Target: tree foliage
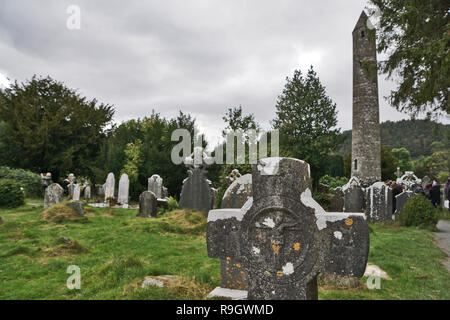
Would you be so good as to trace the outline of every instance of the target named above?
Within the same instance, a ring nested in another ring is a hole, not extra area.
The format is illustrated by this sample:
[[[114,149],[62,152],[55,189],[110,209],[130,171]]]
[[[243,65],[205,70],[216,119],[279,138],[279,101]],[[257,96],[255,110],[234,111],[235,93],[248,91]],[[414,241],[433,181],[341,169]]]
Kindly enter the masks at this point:
[[[276,117],[273,122],[274,129],[280,129],[280,153],[283,155],[301,159],[307,161],[310,165],[314,185],[317,185],[319,177],[323,176],[324,170],[324,165],[328,156],[338,143],[338,135],[339,131],[335,129],[337,122],[337,116],[336,105],[326,94],[325,88],[321,83],[319,78],[311,66],[304,78],[300,70],[295,70],[294,74],[292,78],[287,77],[285,87],[282,93],[278,98],[276,108]]]
[[[398,163],[398,168],[399,166],[402,171],[408,171],[412,170],[413,163],[412,162],[410,153],[406,148],[402,147],[403,148],[393,148],[391,151],[392,154],[396,159]]]
[[[425,1],[409,0],[370,0],[371,6],[376,6],[380,10],[374,11],[380,13],[378,33],[378,52],[387,54],[387,60],[379,62],[380,71],[391,77],[395,76],[399,78],[399,85],[396,90],[392,91],[389,98],[391,104],[398,110],[415,114],[424,111],[431,113],[450,113],[449,96],[448,92],[450,75],[449,70],[450,63],[449,58],[450,26],[449,2],[445,0],[429,0]]]
[[[54,179],[60,177],[71,171],[75,171],[88,176],[92,173],[92,162],[98,157],[100,148],[105,136],[105,129],[112,119],[114,112],[113,107],[102,103],[98,103],[96,99],[88,100],[75,91],[68,88],[62,83],[50,78],[40,78],[33,76],[31,80],[20,84],[16,82],[7,88],[0,92],[0,120],[6,123],[8,129],[6,134],[13,143],[15,150],[7,150],[10,154],[3,164],[26,169],[36,172],[52,172]]]

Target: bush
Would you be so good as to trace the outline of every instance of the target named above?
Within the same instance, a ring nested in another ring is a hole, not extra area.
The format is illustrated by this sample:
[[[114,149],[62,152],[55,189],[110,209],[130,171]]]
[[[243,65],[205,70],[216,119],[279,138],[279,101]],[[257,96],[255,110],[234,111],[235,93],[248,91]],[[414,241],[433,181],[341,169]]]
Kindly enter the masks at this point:
[[[172,197],[168,197],[170,198],[167,200],[168,207],[168,211],[172,211],[178,209],[179,207],[179,205],[176,199]]]
[[[344,177],[332,177],[328,175],[324,175],[326,176],[321,177],[319,181],[319,183],[323,184],[328,186],[329,188],[330,193],[332,193],[336,187],[340,187],[346,184],[349,180],[348,178]]]
[[[21,185],[13,180],[7,179],[0,179],[0,207],[9,208],[15,208],[20,206],[25,203],[24,198],[24,194],[21,188]]]
[[[326,211],[330,211],[331,203],[332,194],[326,194],[318,192],[314,192],[313,195],[313,199]]]
[[[407,202],[399,213],[398,216],[400,224],[406,226],[411,226],[430,227],[434,228],[438,220],[438,214],[437,210],[425,196],[420,194],[414,196]]]
[[[42,197],[43,195],[42,181],[40,175],[37,174],[30,171],[25,170],[21,169],[14,169],[4,166],[0,166],[0,179],[10,179],[15,181],[20,184],[25,191],[25,195],[28,197]]]

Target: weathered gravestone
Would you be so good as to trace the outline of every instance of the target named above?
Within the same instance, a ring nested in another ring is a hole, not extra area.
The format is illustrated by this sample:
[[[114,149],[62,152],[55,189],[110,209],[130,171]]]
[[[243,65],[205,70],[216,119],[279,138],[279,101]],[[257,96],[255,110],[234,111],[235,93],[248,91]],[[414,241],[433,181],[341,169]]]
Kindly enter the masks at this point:
[[[392,213],[393,205],[392,203],[393,199],[392,189],[388,186],[381,182],[377,182],[372,185],[366,189],[366,215],[369,220],[376,221],[385,221],[393,219],[393,211]]]
[[[414,190],[420,186],[421,186],[422,180],[417,177],[414,173],[413,171],[406,171],[401,177],[396,180],[396,183],[399,184],[408,190]]]
[[[186,166],[189,168],[188,173],[189,177],[184,180],[180,197],[179,207],[183,209],[191,209],[206,212],[213,208],[214,192],[211,187],[211,181],[208,180],[206,176],[207,172],[206,168],[207,166],[207,159],[210,159],[203,150],[202,148],[196,147],[191,155],[183,160]]]
[[[113,173],[111,172],[110,172],[107,177],[106,184],[105,182],[104,188],[105,200],[106,202],[108,198],[112,198],[114,197],[115,185],[115,178]]]
[[[122,204],[123,208],[127,208],[128,207],[129,197],[129,179],[128,175],[124,173],[125,174],[122,174],[119,181],[118,194],[118,202]]]
[[[334,190],[330,205],[330,210],[336,212],[342,212],[344,207],[344,194],[341,187],[336,187]]]
[[[63,201],[64,194],[64,190],[59,184],[55,183],[53,183],[45,189],[44,204],[44,209],[46,209],[53,205]]]
[[[360,182],[358,178],[352,177],[347,184],[342,187],[342,191],[344,196],[344,203],[343,212],[363,212],[364,198],[364,194],[363,189]]]
[[[155,174],[148,179],[148,191],[150,191],[154,193],[157,198],[163,198],[163,180],[159,175]]]
[[[396,196],[396,213],[400,212],[406,203],[414,194],[414,192],[408,190],[401,193]]]
[[[211,210],[208,215],[207,230],[207,247],[209,256],[223,260],[242,260],[242,266],[248,273],[248,299],[317,299],[317,276],[320,272],[361,277],[364,273],[369,249],[369,233],[364,213],[326,213],[312,197],[310,180],[309,165],[301,160],[286,158],[265,158],[252,168],[253,195],[241,209],[227,209]]]
[[[69,201],[67,204],[67,206],[71,207],[75,212],[76,214],[80,216],[84,216],[84,207],[83,202],[79,201]]]
[[[80,200],[81,186],[79,183],[77,183],[73,185],[73,189],[72,200],[77,201],[79,201]]]
[[[238,170],[236,173],[234,169],[232,173],[234,178],[229,177],[232,182],[225,192],[223,196],[221,204],[221,208],[241,208],[245,203],[252,195],[252,175],[248,174],[241,176]]]
[[[138,217],[156,217],[157,215],[157,199],[154,193],[150,191],[146,191],[142,192],[139,198],[139,210]]]
[[[90,199],[91,197],[91,187],[89,184],[85,186],[84,191],[84,198],[86,199]]]
[[[68,197],[69,199],[73,199],[75,185],[76,184],[72,182],[67,185],[68,193]]]

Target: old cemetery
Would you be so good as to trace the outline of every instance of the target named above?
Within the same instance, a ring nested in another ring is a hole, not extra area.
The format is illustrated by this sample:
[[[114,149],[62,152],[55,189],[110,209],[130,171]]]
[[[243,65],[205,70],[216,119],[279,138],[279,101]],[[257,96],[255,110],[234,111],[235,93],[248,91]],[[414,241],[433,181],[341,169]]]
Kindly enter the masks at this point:
[[[29,199],[17,209],[1,209],[0,275],[1,279],[0,298],[5,299],[308,299],[450,299],[448,272],[442,264],[445,255],[433,242],[433,230],[406,227],[399,224],[392,212],[392,189],[379,182],[364,188],[356,177],[335,190],[334,197],[338,209],[329,213],[312,197],[310,165],[302,160],[287,158],[265,158],[259,160],[250,173],[242,175],[234,168],[226,178],[228,188],[223,194],[220,208],[214,209],[215,192],[210,186],[206,165],[185,161],[187,171],[180,196],[183,209],[164,186],[164,179],[155,173],[148,180],[148,189],[141,192],[138,201],[129,201],[129,178],[123,174],[116,184],[113,172],[107,175],[105,185],[92,186],[70,175],[65,186],[54,183],[46,187],[44,199]],[[413,191],[422,182],[410,172],[397,180],[405,189],[397,198],[397,206],[408,206],[408,199],[422,197]],[[69,266],[79,267],[81,272],[81,289],[73,290],[67,284]]]
[[[296,1],[266,10],[270,16],[250,20],[251,34],[239,23],[231,22],[224,28],[236,34],[221,34],[222,15],[248,21],[247,17],[239,17],[244,7],[206,19],[189,15],[199,12],[210,12],[229,3],[202,8],[201,0],[192,11],[189,3],[176,17],[177,23],[165,21],[165,16],[147,16],[161,10],[133,8],[132,3],[119,13],[128,21],[109,26],[96,18],[93,4],[85,30],[63,35],[64,59],[45,61],[46,56],[59,57],[63,55],[43,43],[58,38],[59,30],[50,36],[10,37],[15,41],[0,41],[0,53],[9,45],[21,45],[13,50],[14,59],[1,65],[19,78],[13,82],[0,74],[0,300],[22,299],[91,300],[404,300],[409,299],[450,300],[450,167],[450,125],[438,121],[448,110],[448,52],[448,13],[448,8],[439,1],[424,5],[415,0],[405,8],[401,1],[368,1],[384,5],[380,26],[374,26],[365,11],[347,1],[345,6],[354,6],[354,13],[335,13],[335,1],[327,2],[329,16],[321,18],[323,7],[314,11],[293,9]],[[36,53],[46,67],[35,69],[56,74],[78,89],[72,89],[59,80],[35,75],[22,83],[24,54],[16,49],[33,47],[30,54]],[[378,93],[380,73],[407,77],[390,99],[379,101],[384,92]],[[402,45],[390,62],[376,60],[392,46],[392,41]],[[84,97],[81,91],[89,88],[89,93],[112,100],[117,106]],[[320,66],[291,70],[305,58]],[[134,23],[152,27],[152,34],[135,29]],[[285,19],[292,17],[291,26],[275,20],[278,14]],[[93,58],[76,60],[92,47]],[[258,52],[258,32],[265,41]],[[31,46],[25,41],[29,38],[42,40]],[[131,34],[130,41],[115,38]],[[0,29],[9,37],[6,27],[10,19]],[[445,59],[432,56],[437,49]],[[409,121],[399,111],[413,115]],[[91,34],[99,38],[84,42]],[[112,38],[116,41],[112,49],[108,45]],[[107,7],[111,13],[120,5]],[[178,5],[165,11],[176,12]],[[306,18],[315,24],[308,28]],[[327,28],[319,32],[324,20]],[[250,5],[252,18],[256,11]]]

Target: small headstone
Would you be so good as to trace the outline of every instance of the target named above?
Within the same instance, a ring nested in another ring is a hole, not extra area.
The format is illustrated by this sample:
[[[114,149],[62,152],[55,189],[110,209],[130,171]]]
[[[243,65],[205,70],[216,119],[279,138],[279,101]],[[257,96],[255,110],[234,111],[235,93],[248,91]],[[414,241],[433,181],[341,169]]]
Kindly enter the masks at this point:
[[[90,199],[91,197],[91,187],[90,185],[86,185],[84,191],[84,198],[86,199]]]
[[[396,212],[400,212],[404,206],[407,202],[414,194],[412,191],[408,191],[408,190],[401,193],[396,196]]]
[[[69,199],[73,199],[75,185],[76,184],[72,182],[67,185],[68,191],[68,197]]]
[[[108,198],[112,198],[114,197],[115,185],[115,178],[113,173],[111,172],[110,172],[107,177],[107,178],[106,182],[104,186],[105,198],[105,202]]]
[[[169,197],[168,190],[166,187],[163,187],[163,198],[168,198]]]
[[[163,180],[159,175],[155,174],[148,179],[148,191],[149,191],[153,192],[156,196],[158,198],[163,198]]]
[[[392,220],[393,216],[393,211],[392,213],[393,206],[392,202],[393,200],[392,189],[388,186],[381,182],[377,182],[372,185],[366,189],[366,214],[368,218],[372,221],[383,221]]]
[[[72,200],[77,201],[81,200],[80,199],[80,195],[81,189],[80,191],[81,185],[78,183],[77,183],[72,186],[74,186],[73,191]]]
[[[330,210],[334,212],[342,212],[344,207],[344,195],[341,187],[336,187],[334,190],[330,205]]]
[[[127,174],[122,174],[119,181],[118,196],[118,202],[121,203],[124,208],[128,208],[129,196],[129,179]]]
[[[364,198],[364,194],[363,189],[360,182],[358,178],[352,177],[347,184],[342,187],[342,191],[344,196],[344,203],[343,212],[363,212]]]
[[[71,201],[67,203],[67,206],[71,207],[79,216],[84,216],[84,207],[82,202],[80,201]]]
[[[245,203],[252,195],[252,174],[245,174],[247,175],[240,176],[234,180],[230,186],[226,190],[222,199],[221,208],[241,208]]]
[[[157,215],[157,199],[154,193],[150,191],[145,191],[143,192],[142,192],[139,198],[139,211],[138,216],[141,217],[156,217]]]
[[[46,209],[55,204],[59,203],[63,201],[64,194],[64,190],[59,184],[55,183],[53,183],[45,189],[44,204],[44,209]]]
[[[248,274],[248,299],[276,299],[281,300],[294,299],[317,299],[317,274],[322,273],[355,276],[361,277],[364,272],[368,256],[369,244],[369,230],[363,213],[326,213],[312,197],[310,180],[309,165],[301,160],[286,158],[268,158],[259,160],[259,164],[252,167],[253,195],[241,209],[227,209],[211,210],[208,215],[207,230],[207,247],[209,257],[242,261],[242,267]],[[275,163],[276,170],[267,170],[266,165]]]

